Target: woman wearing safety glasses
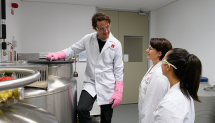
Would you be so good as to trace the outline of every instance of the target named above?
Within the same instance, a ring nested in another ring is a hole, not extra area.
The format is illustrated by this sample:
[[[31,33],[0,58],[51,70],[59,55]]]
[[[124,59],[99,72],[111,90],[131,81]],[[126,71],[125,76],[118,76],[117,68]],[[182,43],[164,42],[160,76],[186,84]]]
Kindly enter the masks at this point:
[[[150,45],[148,49],[146,50],[147,54],[147,59],[149,59],[151,60],[153,64],[149,69],[143,78],[139,88],[139,99],[138,103],[139,115],[139,123],[151,123],[153,120],[153,112],[156,108],[158,104],[162,99],[169,89],[169,84],[168,80],[162,73],[161,67],[162,63],[162,61],[161,61],[167,52],[172,49],[172,45],[171,44],[167,39],[163,38],[152,38],[150,42]]]
[[[168,79],[170,83],[170,89],[162,100],[157,107],[153,114],[154,114],[154,122],[157,123],[194,123],[195,117],[195,113],[194,104],[193,100],[200,102],[197,93],[199,86],[202,69],[201,61],[200,61],[196,55],[190,54],[184,49],[176,48],[174,49],[169,51],[165,56],[163,60],[162,69],[163,73]]]

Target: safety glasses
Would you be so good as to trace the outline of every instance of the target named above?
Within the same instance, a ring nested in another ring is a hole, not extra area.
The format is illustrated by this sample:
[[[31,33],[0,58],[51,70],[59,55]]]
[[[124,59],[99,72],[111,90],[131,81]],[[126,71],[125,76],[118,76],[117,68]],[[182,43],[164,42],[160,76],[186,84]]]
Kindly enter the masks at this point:
[[[165,64],[169,64],[170,65],[175,69],[177,69],[174,65],[163,59],[162,58],[162,63]]]
[[[153,50],[153,48],[149,46],[148,48],[150,50],[148,51]]]
[[[96,30],[101,31],[109,30],[110,29],[110,25],[106,26],[108,27],[102,28],[97,28],[96,26]]]

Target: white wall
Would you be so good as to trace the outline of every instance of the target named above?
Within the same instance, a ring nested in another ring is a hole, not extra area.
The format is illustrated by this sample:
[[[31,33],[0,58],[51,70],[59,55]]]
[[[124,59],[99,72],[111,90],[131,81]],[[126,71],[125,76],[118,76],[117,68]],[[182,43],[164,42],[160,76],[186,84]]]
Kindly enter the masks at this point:
[[[215,59],[215,43],[214,38],[215,40],[215,18],[214,14],[215,10],[215,0],[179,0],[162,8],[152,12],[151,25],[156,25],[156,27],[151,29],[151,37],[163,37],[168,39],[172,43],[174,48],[183,48],[188,50],[189,52],[198,56],[202,63],[203,69],[202,76],[208,77],[211,84],[215,84],[215,74],[213,71],[215,67],[214,65]]]
[[[149,15],[149,40],[148,44],[150,45],[150,39],[153,38],[157,38],[154,36],[156,36],[155,32],[156,34],[155,29],[156,31],[156,17],[154,13],[154,11],[151,11]],[[148,59],[148,69],[153,65],[151,60]]]
[[[34,2],[23,2],[23,7],[22,11],[23,15],[23,20],[22,22],[23,26],[22,33],[23,31],[22,40],[22,48],[21,52],[51,52],[58,51],[64,49],[68,47],[79,40],[85,35],[93,32],[91,24],[91,18],[96,11],[95,6],[82,6],[67,4],[46,3]]]

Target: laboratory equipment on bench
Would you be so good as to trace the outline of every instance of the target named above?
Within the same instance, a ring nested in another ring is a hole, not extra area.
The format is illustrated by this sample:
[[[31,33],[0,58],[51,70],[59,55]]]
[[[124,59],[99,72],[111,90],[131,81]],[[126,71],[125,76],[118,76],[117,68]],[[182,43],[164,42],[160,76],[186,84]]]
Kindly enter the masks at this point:
[[[19,60],[15,63],[10,63],[12,62],[6,63],[1,63],[0,66],[2,65],[7,67],[11,67],[31,69],[36,70],[40,72],[41,76],[37,81],[31,84],[25,86],[24,92],[25,96],[25,100],[20,100],[19,102],[30,104],[44,109],[51,113],[57,118],[59,122],[64,123],[76,123],[77,121],[76,109],[77,107],[77,82],[75,77],[73,77],[73,61],[65,61],[64,59],[53,61],[46,60],[45,57],[48,53],[18,53],[17,58]],[[23,76],[24,75],[18,74],[18,78]]]
[[[77,83],[76,79],[72,76],[73,70],[73,64],[72,66],[73,61],[67,61],[61,60],[51,61],[44,59],[38,59],[40,60],[36,60],[28,61],[29,64],[34,64],[47,65],[48,67],[48,73],[45,78],[48,78],[48,88],[47,90],[43,90],[38,88],[25,88],[25,99],[20,102],[31,104],[42,108],[45,109],[50,112],[55,116],[56,116],[59,122],[66,123],[76,123],[77,121],[77,116],[76,112],[77,104]]]
[[[31,66],[41,66],[42,69],[45,65],[47,68],[47,70],[43,72],[38,69],[36,70],[40,71],[42,77],[47,79],[47,87],[45,88],[41,87],[35,87],[37,86],[31,84],[26,87],[25,88],[25,99],[18,102],[20,102],[25,103],[37,106],[42,108],[48,111],[54,115],[58,120],[59,122],[64,123],[76,123],[77,121],[76,109],[77,107],[77,82],[75,78],[74,76],[73,78],[73,61],[66,61],[63,59],[54,61],[50,61],[45,59],[47,53],[39,53],[39,58],[37,59],[30,57],[29,53],[18,53],[17,59],[20,61],[25,61],[26,66],[30,67],[33,69],[37,68],[36,67],[32,68]],[[34,82],[38,84],[39,81]],[[46,82],[43,82],[44,86]]]
[[[7,60],[4,61],[6,61],[15,62],[16,60],[16,50],[15,52],[14,47],[12,43],[3,41],[2,44],[3,56],[8,56]]]
[[[72,59],[73,62],[75,62],[75,70],[73,74],[73,77],[78,77],[78,73],[76,71],[76,58],[75,55]]]
[[[194,101],[195,111],[195,123],[214,123],[215,121],[215,88],[209,84],[208,79],[207,77],[202,77],[201,80],[199,87],[198,94],[199,98],[201,102],[202,103]]]

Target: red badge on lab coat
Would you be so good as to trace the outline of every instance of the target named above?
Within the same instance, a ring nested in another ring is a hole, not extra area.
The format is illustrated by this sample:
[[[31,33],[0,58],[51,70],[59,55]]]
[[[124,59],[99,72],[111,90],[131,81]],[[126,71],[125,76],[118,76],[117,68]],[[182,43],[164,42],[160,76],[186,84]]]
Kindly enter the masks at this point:
[[[111,48],[114,48],[116,46],[113,44],[112,43]]]

